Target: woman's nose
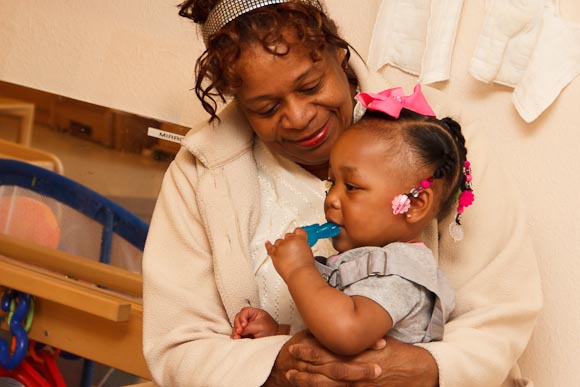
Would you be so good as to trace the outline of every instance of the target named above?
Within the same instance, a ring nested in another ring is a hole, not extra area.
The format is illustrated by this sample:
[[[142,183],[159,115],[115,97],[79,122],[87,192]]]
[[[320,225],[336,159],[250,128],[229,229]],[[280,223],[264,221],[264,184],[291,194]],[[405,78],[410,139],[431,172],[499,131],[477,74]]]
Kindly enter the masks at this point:
[[[316,115],[316,107],[305,98],[295,97],[291,97],[286,101],[283,115],[282,124],[285,129],[301,130],[307,128]]]

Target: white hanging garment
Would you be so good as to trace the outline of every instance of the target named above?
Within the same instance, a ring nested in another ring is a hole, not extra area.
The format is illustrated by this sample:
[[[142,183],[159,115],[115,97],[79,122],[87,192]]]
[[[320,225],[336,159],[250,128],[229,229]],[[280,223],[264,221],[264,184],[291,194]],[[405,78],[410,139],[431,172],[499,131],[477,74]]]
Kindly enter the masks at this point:
[[[512,96],[512,100],[520,116],[527,122],[532,122],[554,102],[561,92],[580,72],[580,24],[567,21],[560,16],[555,8],[550,8],[545,11],[543,18],[543,27],[529,64],[520,82],[516,87]]]
[[[520,81],[527,67],[541,28],[542,13],[545,0],[486,0],[486,12],[482,30],[479,36],[469,71],[472,76],[485,83],[493,82],[513,87]]]
[[[370,67],[376,70],[385,65],[391,65],[413,75],[419,76],[419,83],[428,84],[449,79],[452,53],[459,20],[464,0],[383,0],[380,7],[371,41],[368,60]]]
[[[487,0],[486,5],[486,14],[482,31],[471,63],[470,74],[482,82],[492,82],[516,88],[511,99],[520,115],[526,122],[532,122],[557,98],[563,88],[575,78],[580,71],[580,25],[566,21],[559,14],[557,1],[543,0]]]

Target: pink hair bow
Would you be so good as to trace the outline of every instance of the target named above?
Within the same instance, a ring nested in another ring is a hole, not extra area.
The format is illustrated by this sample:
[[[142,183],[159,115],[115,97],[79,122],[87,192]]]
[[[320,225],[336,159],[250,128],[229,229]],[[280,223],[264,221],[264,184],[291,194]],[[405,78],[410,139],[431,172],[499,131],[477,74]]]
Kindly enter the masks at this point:
[[[435,117],[435,115],[422,93],[420,84],[416,84],[413,93],[406,97],[402,88],[400,87],[388,89],[378,93],[368,93],[362,92],[357,95],[358,101],[368,110],[383,112],[394,118],[399,118],[400,113],[403,108],[423,115]]]

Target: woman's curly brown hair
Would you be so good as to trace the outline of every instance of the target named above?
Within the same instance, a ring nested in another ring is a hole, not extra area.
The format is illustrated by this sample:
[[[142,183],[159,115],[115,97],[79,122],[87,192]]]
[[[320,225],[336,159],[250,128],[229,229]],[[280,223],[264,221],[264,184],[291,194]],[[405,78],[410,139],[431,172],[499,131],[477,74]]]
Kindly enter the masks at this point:
[[[342,64],[346,71],[349,82],[357,84],[356,76],[348,67],[351,46],[339,36],[335,23],[322,11],[313,6],[301,1],[289,1],[284,3],[262,7],[242,15],[226,25],[220,31],[209,37],[205,52],[197,59],[195,71],[196,75],[195,92],[203,107],[210,115],[210,122],[217,118],[218,99],[225,102],[225,96],[231,96],[242,83],[234,68],[244,46],[253,43],[260,43],[265,50],[275,55],[285,56],[289,50],[279,51],[280,46],[287,46],[284,34],[290,27],[295,30],[298,41],[310,50],[313,60],[319,59],[326,48],[335,48],[345,50],[345,56]],[[179,15],[190,19],[199,24],[203,24],[207,19],[209,12],[220,0],[187,0],[180,4]]]

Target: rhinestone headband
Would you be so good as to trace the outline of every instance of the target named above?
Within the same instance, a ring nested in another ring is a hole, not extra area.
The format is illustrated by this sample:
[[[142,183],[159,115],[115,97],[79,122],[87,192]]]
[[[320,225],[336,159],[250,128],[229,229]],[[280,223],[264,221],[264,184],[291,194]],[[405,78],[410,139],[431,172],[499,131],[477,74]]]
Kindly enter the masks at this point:
[[[210,36],[216,33],[227,24],[242,15],[253,10],[266,6],[271,5],[289,2],[291,0],[222,0],[211,10],[206,21],[203,25],[201,31],[206,46]],[[313,6],[320,10],[322,10],[321,6],[318,0],[299,0],[302,2]]]

